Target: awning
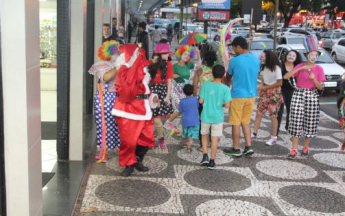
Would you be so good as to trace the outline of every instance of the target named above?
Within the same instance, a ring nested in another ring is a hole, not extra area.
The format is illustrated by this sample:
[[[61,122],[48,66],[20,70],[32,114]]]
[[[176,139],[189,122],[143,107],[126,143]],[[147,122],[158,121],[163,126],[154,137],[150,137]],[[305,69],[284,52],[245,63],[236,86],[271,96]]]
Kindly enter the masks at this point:
[[[167,12],[180,13],[180,9],[178,8],[161,8],[160,11],[163,12]]]
[[[160,7],[164,2],[165,4],[166,0],[159,0],[158,2],[148,9],[148,12],[152,12],[158,9],[158,7]]]

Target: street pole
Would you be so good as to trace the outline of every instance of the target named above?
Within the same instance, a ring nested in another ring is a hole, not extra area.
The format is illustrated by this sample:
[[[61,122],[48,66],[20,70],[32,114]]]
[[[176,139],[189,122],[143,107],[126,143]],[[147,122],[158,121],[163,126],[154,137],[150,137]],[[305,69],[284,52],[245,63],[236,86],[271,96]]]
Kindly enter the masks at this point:
[[[183,15],[184,17],[183,10],[183,0],[181,0],[180,3],[180,28],[179,30],[178,41],[181,37],[182,39],[182,35],[183,21]]]
[[[276,4],[274,17],[274,43],[273,49],[274,53],[276,51],[277,41],[277,15],[279,8],[279,0],[276,0],[275,3]]]

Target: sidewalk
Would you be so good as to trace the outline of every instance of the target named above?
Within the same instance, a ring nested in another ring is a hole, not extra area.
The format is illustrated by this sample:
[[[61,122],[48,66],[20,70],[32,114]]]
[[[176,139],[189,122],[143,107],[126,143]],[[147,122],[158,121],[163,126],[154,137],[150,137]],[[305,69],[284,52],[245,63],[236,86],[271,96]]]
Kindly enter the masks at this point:
[[[119,175],[121,169],[118,164],[118,156],[111,153],[108,163],[99,164],[92,162],[89,168],[89,178],[82,188],[76,210],[76,215],[183,215],[216,215],[249,215],[253,216],[266,215],[336,215],[345,215],[345,178],[345,153],[338,151],[344,136],[339,129],[339,124],[322,114],[318,138],[312,140],[309,159],[305,159],[298,156],[296,160],[290,162],[286,158],[292,143],[286,144],[281,138],[288,140],[289,136],[282,130],[279,142],[274,147],[263,144],[270,138],[270,120],[265,117],[258,135],[258,140],[253,143],[255,154],[250,158],[243,157],[238,159],[230,158],[222,153],[222,149],[232,145],[231,132],[231,126],[225,121],[224,126],[224,135],[220,140],[218,153],[216,159],[217,169],[212,171],[198,165],[202,157],[201,153],[193,148],[192,154],[181,148],[181,139],[176,137],[170,138],[166,150],[155,149],[150,151],[144,160],[144,164],[151,168],[148,173],[140,173],[135,171],[131,177],[125,178]],[[244,149],[244,140],[242,136],[241,141],[241,148]],[[93,213],[77,213],[93,210]],[[252,116],[253,122],[255,117],[255,111]],[[228,120],[228,113],[224,118]],[[194,147],[198,146],[197,141]]]

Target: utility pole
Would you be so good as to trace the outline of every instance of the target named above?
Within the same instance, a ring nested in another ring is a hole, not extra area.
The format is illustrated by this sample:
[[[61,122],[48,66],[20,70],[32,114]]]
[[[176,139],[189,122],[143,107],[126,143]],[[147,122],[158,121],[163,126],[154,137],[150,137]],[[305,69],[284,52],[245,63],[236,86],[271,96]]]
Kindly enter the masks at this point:
[[[277,15],[279,8],[279,0],[276,0],[275,2],[274,21],[274,43],[273,49],[274,53],[276,51],[277,41]]]
[[[178,41],[181,37],[182,39],[182,35],[183,21],[183,15],[184,17],[183,8],[183,0],[181,0],[180,3],[180,28],[179,30]]]

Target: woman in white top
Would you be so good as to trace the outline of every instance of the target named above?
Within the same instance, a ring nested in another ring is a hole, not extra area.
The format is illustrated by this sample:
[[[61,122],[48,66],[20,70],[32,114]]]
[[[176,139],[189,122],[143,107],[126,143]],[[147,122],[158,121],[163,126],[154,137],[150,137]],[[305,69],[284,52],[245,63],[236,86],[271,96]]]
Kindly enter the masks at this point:
[[[266,111],[268,111],[271,120],[272,126],[272,131],[271,138],[265,143],[268,145],[275,145],[277,142],[277,130],[278,124],[277,117],[280,107],[283,102],[283,98],[281,89],[282,83],[282,76],[281,67],[277,55],[273,52],[268,50],[264,50],[260,57],[261,65],[261,71],[263,78],[262,83],[258,87],[259,92],[260,96],[257,106],[257,110],[252,137],[252,141],[256,139],[258,130],[260,126],[262,118]]]

